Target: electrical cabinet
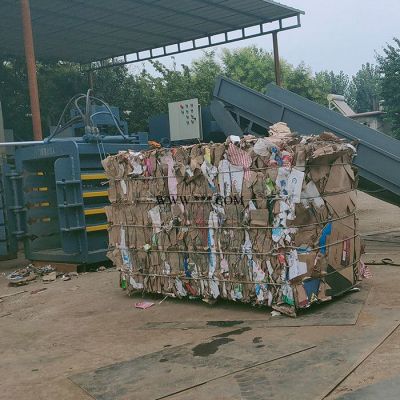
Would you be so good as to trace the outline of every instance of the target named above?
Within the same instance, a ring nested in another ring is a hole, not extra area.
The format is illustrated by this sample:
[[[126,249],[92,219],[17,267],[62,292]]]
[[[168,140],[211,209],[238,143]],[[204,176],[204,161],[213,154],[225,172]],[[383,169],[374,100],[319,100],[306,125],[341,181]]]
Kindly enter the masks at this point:
[[[195,139],[203,140],[201,117],[201,107],[197,99],[191,99],[172,103],[169,103],[169,111],[170,137],[171,141],[175,141]]]

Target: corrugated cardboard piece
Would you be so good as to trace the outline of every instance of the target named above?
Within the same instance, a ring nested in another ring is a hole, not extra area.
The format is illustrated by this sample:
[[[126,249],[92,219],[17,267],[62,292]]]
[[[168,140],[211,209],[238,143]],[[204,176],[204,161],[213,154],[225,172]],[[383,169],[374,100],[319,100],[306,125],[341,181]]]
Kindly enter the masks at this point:
[[[176,296],[209,299],[223,298],[231,300],[271,306],[290,315],[295,315],[296,310],[323,301],[348,290],[356,284],[360,250],[355,213],[357,173],[351,164],[354,148],[329,133],[309,137],[293,136],[287,126],[278,125],[271,128],[269,137],[261,138],[246,136],[240,140],[228,138],[224,144],[200,144],[169,149],[160,149],[137,153],[130,151],[108,157],[103,164],[110,181],[109,197],[112,204],[107,209],[110,245],[109,257],[121,271],[121,281],[124,288]]]

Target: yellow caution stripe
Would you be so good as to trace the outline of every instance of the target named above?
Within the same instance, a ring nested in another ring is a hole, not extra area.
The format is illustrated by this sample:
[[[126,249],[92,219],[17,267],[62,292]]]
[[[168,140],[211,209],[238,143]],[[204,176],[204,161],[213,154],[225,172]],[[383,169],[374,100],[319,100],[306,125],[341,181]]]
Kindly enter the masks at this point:
[[[105,173],[83,173],[85,174],[81,174],[81,180],[98,180],[107,179]]]
[[[93,208],[89,209],[85,209],[84,211],[84,214],[87,216],[94,215],[103,214],[105,213],[105,209],[103,208]]]
[[[86,229],[87,232],[94,232],[98,231],[107,230],[109,225],[107,224],[100,224],[102,225],[97,225],[87,226]]]
[[[103,197],[107,197],[108,195],[108,191],[106,190],[104,191],[99,191],[87,192],[83,192],[83,198]]]
[[[32,205],[32,209],[33,208],[48,207],[49,206],[49,202],[41,202],[39,203],[35,203]]]

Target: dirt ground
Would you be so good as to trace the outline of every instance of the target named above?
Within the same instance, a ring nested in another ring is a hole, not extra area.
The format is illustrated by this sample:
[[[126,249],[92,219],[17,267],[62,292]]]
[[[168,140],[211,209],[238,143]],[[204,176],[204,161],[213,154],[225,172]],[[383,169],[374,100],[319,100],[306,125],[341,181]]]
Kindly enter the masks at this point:
[[[379,200],[364,193],[359,191],[357,194],[358,208],[358,215],[360,226],[360,232],[364,234],[375,232],[379,232],[387,230],[400,230],[400,208]]]
[[[118,272],[113,269],[101,272],[81,274],[69,281],[58,280],[47,285],[38,280],[19,288],[7,286],[5,274],[18,266],[18,261],[0,262],[0,297],[18,292],[25,292],[4,298],[0,302],[0,399],[24,400],[29,399],[85,400],[90,399],[265,399],[337,399],[386,380],[400,378],[400,268],[395,266],[378,265],[370,267],[373,278],[363,282],[359,293],[350,294],[321,310],[293,319],[286,317],[271,317],[269,309],[258,309],[223,303],[213,307],[201,302],[177,301],[153,297],[143,297],[155,303],[149,310],[138,310],[134,306],[142,297],[129,298],[119,287]],[[393,240],[367,240],[366,259],[371,262],[387,257],[400,264],[400,251],[395,230],[400,236],[400,209],[359,193],[360,230],[364,234],[393,231]],[[343,318],[344,308],[348,305],[351,311]],[[112,377],[116,370],[120,374],[107,381],[107,373]],[[393,398],[382,392],[382,399]],[[181,358],[171,361],[174,356]]]

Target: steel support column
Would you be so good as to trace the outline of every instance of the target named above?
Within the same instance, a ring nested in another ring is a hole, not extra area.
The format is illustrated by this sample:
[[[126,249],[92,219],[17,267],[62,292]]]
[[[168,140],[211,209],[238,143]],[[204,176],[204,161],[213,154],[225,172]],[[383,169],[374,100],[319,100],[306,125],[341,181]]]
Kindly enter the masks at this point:
[[[281,87],[281,76],[280,61],[279,54],[278,39],[278,35],[277,31],[272,33],[273,41],[273,50],[274,56],[275,76],[276,84]]]
[[[36,70],[36,62],[34,48],[31,18],[29,0],[21,0],[21,10],[23,30],[25,54],[27,67],[30,101],[32,117],[33,135],[35,140],[42,140],[42,133],[39,98]]]

